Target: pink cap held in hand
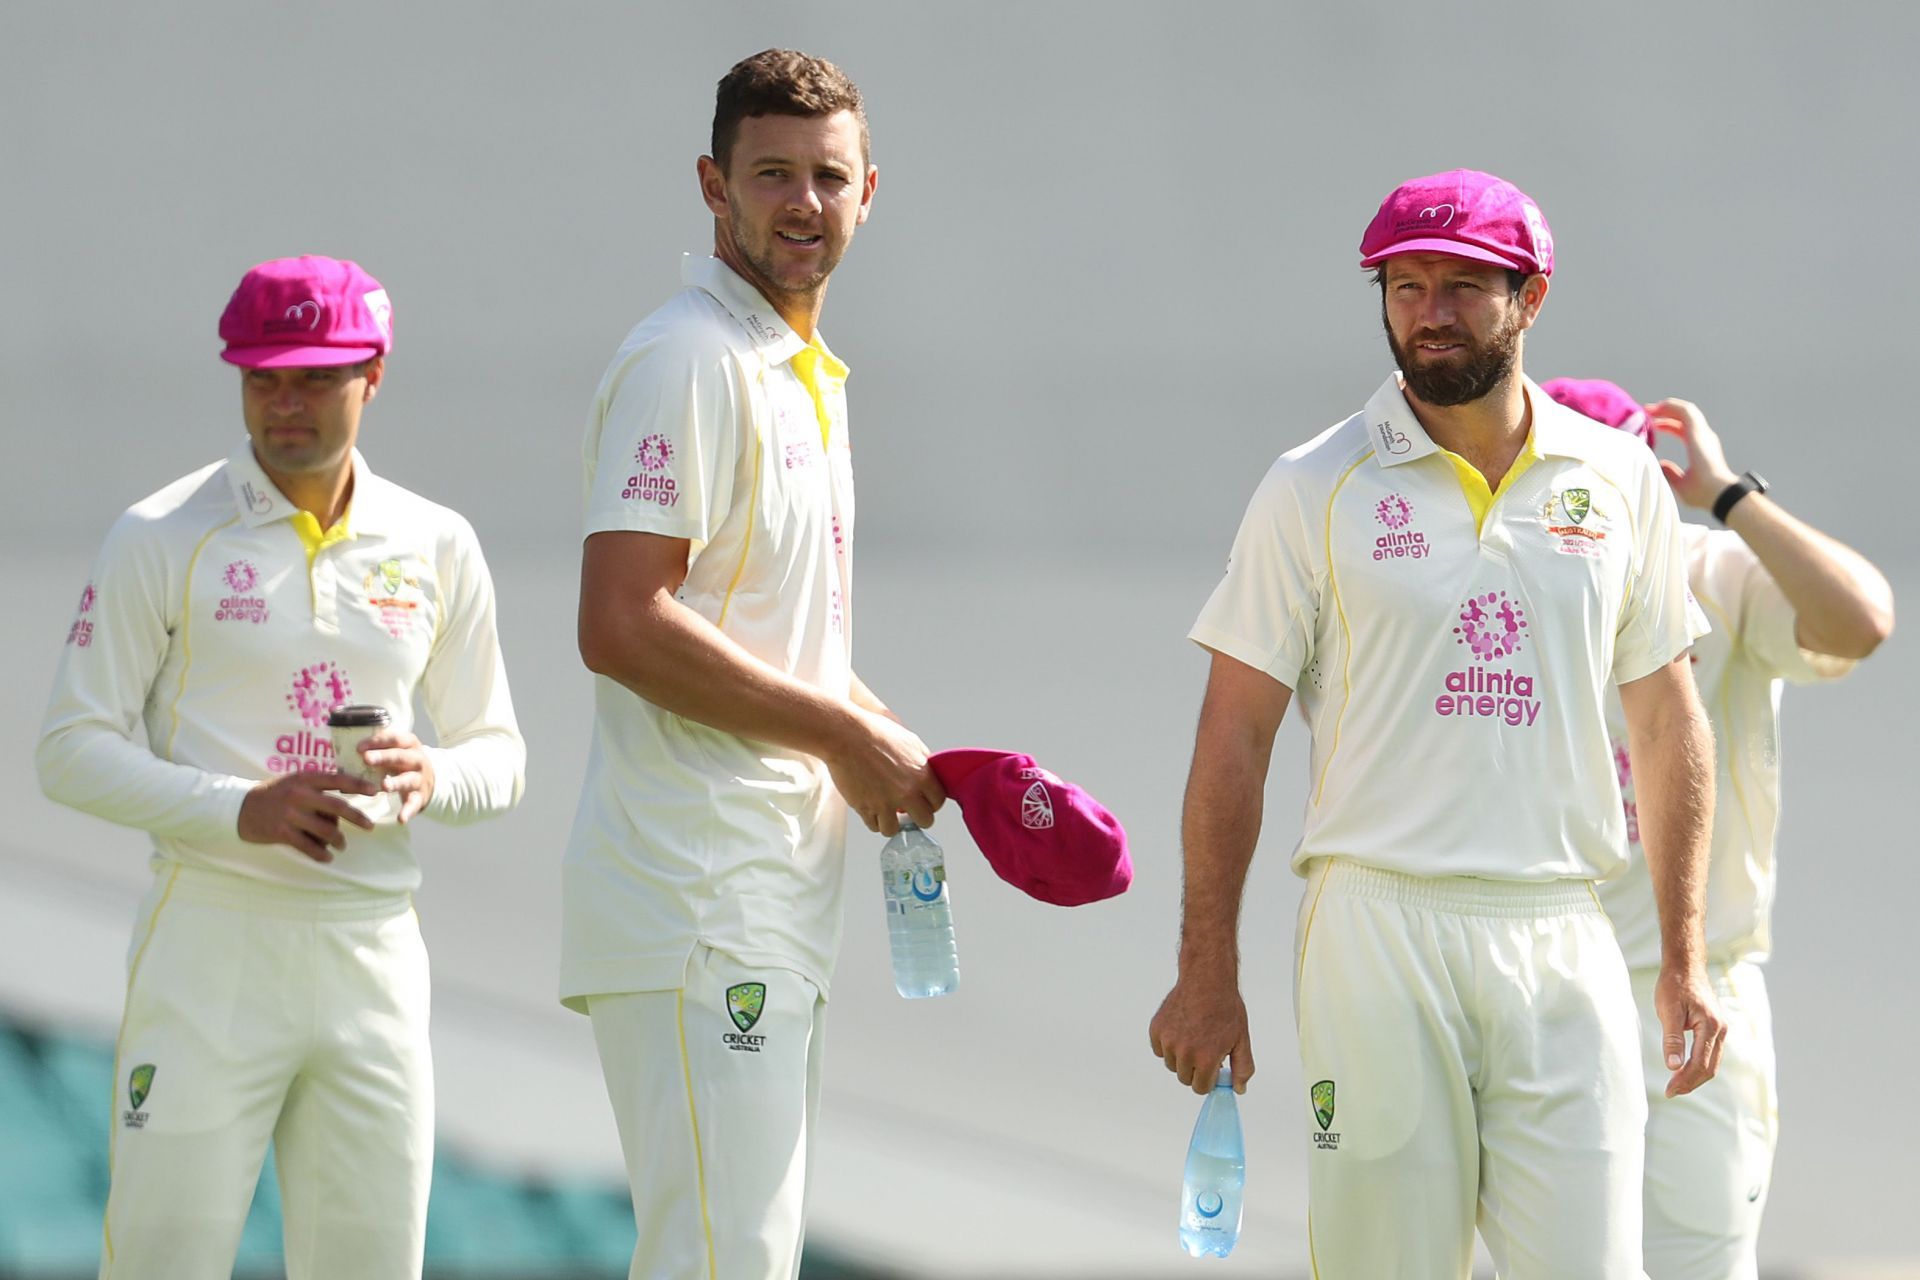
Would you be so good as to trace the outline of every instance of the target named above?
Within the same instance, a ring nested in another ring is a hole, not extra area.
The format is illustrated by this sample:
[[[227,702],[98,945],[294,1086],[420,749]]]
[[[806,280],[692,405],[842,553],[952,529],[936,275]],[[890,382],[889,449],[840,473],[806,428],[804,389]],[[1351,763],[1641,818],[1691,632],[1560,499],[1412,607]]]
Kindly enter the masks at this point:
[[[246,368],[314,367],[345,365],[387,354],[392,344],[392,308],[386,292],[375,279],[352,261],[310,255],[267,261],[247,272],[232,296],[219,322],[219,335],[227,345],[220,358]]]
[[[1484,262],[1527,273],[1550,276],[1553,269],[1553,244],[1546,221],[1537,204],[1511,184],[1491,174],[1472,170],[1456,170],[1404,182],[1385,199],[1366,231],[1360,245],[1362,268],[1373,268],[1391,256],[1425,251]]]
[[[1558,403],[1593,420],[1635,435],[1651,448],[1654,444],[1654,430],[1646,409],[1622,387],[1610,381],[1595,379],[1554,378],[1540,384],[1542,390]]]
[[[984,856],[1002,879],[1041,901],[1063,906],[1077,906],[1116,896],[1131,885],[1132,869],[1125,832],[1119,820],[1083,790],[1038,766],[1030,756],[986,749],[959,749],[934,753],[928,762],[948,795],[960,805],[966,825]]]

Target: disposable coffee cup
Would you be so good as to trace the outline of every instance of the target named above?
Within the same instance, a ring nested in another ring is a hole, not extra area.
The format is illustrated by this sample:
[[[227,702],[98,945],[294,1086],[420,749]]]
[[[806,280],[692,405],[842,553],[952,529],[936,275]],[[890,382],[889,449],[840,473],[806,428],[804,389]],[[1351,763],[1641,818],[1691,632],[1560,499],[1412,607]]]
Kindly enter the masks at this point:
[[[383,776],[379,770],[367,764],[359,753],[358,747],[369,736],[390,726],[392,718],[388,710],[380,705],[355,705],[336,706],[329,714],[328,722],[337,772],[354,775],[379,786]]]

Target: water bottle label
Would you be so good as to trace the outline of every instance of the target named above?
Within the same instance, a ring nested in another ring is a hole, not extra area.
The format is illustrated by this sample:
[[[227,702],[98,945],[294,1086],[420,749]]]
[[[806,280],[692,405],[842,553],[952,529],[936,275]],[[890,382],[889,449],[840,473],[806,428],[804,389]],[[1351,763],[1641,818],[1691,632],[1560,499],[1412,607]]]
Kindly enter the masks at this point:
[[[1195,1199],[1195,1208],[1202,1218],[1211,1219],[1218,1217],[1225,1207],[1223,1198],[1216,1192],[1209,1191],[1201,1194]]]
[[[912,873],[909,887],[914,897],[923,902],[934,902],[940,897],[944,880],[944,865],[916,868]]]

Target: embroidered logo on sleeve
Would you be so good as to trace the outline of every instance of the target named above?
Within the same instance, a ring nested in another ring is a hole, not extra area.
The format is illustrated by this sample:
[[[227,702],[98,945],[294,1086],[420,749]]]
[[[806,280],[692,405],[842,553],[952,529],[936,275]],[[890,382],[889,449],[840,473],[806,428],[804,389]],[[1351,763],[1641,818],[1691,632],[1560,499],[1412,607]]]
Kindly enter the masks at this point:
[[[65,643],[82,649],[90,646],[94,627],[93,620],[89,617],[95,606],[98,594],[93,584],[88,581],[80,596],[76,618],[70,627]]]
[[[640,440],[634,456],[635,473],[629,476],[622,494],[623,500],[654,503],[664,508],[673,508],[678,502],[677,482],[669,472],[675,458],[675,451],[671,441],[664,435],[655,432]]]

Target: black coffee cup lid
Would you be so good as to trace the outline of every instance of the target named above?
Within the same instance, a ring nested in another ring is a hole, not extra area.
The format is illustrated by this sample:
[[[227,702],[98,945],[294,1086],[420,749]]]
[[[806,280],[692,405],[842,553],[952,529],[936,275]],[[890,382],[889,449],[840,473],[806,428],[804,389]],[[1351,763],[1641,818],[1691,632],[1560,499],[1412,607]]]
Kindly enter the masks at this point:
[[[391,715],[385,707],[376,705],[356,704],[335,707],[329,714],[328,727],[379,727],[388,725],[391,721]]]

